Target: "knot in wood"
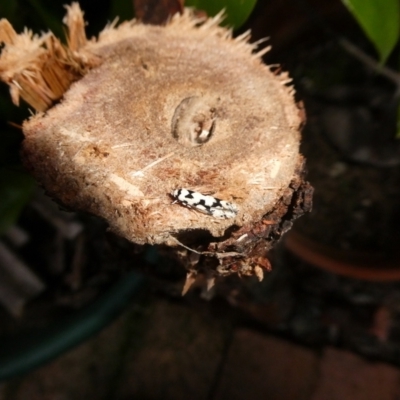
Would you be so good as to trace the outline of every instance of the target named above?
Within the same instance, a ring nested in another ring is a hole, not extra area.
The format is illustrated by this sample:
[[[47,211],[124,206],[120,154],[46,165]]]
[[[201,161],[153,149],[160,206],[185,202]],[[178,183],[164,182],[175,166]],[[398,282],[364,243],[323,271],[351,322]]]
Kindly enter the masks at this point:
[[[216,131],[217,109],[217,105],[220,99],[215,100],[210,98],[193,96],[183,99],[176,109],[172,121],[172,135],[178,142],[185,146],[199,146],[209,141]]]

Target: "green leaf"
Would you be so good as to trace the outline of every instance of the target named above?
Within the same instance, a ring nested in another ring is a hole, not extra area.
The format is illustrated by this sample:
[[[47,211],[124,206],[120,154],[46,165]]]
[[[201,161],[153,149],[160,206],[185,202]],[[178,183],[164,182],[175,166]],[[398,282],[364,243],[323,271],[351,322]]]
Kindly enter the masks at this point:
[[[26,173],[16,168],[6,168],[4,167],[0,169],[0,235],[16,221],[22,209],[31,197],[35,184],[33,179]]]
[[[206,11],[209,16],[214,16],[223,9],[225,9],[226,18],[223,20],[224,25],[227,25],[236,29],[243,25],[250,15],[255,5],[257,0],[185,0],[185,6],[197,8],[197,9]]]
[[[383,64],[387,59],[399,39],[400,27],[400,4],[399,0],[342,0],[343,3],[354,16],[364,31],[366,35],[374,45],[379,55],[380,62]]]

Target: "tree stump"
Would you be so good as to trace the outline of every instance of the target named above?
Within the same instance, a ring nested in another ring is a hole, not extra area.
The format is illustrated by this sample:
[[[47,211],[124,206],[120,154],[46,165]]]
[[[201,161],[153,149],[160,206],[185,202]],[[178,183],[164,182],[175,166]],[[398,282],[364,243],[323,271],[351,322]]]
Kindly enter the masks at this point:
[[[107,27],[96,40],[86,40],[82,13],[76,4],[70,7],[65,21],[69,30],[69,47],[64,47],[53,37],[33,46],[29,65],[12,64],[7,57],[17,45],[17,34],[9,34],[0,62],[0,77],[11,86],[14,102],[21,96],[28,101],[35,93],[27,94],[24,71],[32,67],[33,52],[40,50],[35,76],[28,79],[39,97],[46,93],[48,101],[35,108],[41,111],[24,123],[23,162],[52,197],[70,209],[86,211],[105,219],[112,231],[137,244],[165,245],[189,270],[189,282],[198,272],[205,271],[211,282],[214,277],[231,274],[263,276],[263,270],[271,268],[265,254],[301,214],[311,209],[312,188],[303,179],[303,159],[299,152],[300,129],[302,124],[301,111],[294,101],[294,91],[287,74],[275,72],[262,63],[261,56],[267,49],[255,52],[257,45],[249,43],[249,33],[233,38],[231,31],[219,26],[221,15],[210,19],[198,18],[187,9],[164,26],[145,25],[135,21]],[[59,81],[75,82],[66,90],[61,90],[62,101],[49,105],[61,97],[51,89]]]

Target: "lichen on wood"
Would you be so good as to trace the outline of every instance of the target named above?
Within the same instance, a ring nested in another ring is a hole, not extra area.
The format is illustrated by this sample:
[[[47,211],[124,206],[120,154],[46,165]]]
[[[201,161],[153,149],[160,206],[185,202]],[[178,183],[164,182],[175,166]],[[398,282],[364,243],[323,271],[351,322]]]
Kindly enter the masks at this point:
[[[287,73],[276,73],[262,63],[261,57],[268,48],[256,51],[258,45],[249,43],[249,32],[233,39],[231,30],[220,27],[221,15],[209,19],[196,17],[191,10],[185,9],[182,15],[176,15],[164,26],[153,26],[134,21],[106,27],[96,40],[87,41],[83,34],[83,18],[78,5],[70,6],[65,21],[69,28],[68,45],[64,46],[50,34],[38,38],[26,33],[39,55],[35,79],[47,89],[52,87],[45,79],[47,66],[64,65],[69,84],[76,80],[63,94],[61,102],[54,104],[64,86],[39,96],[40,101],[32,105],[39,112],[24,123],[23,159],[25,164],[50,195],[69,208],[89,212],[106,219],[112,231],[138,244],[167,245],[193,275],[203,270],[212,277],[234,273],[262,277],[262,271],[270,269],[266,253],[299,215],[311,208],[311,188],[303,179],[303,159],[299,152],[301,113],[294,100],[294,92]],[[235,203],[240,211],[235,218],[218,219],[173,202],[171,191],[186,188]],[[20,96],[30,101],[20,77],[32,76],[28,66],[6,68],[7,55],[19,39],[11,32],[0,60],[0,77],[11,86],[14,100]]]

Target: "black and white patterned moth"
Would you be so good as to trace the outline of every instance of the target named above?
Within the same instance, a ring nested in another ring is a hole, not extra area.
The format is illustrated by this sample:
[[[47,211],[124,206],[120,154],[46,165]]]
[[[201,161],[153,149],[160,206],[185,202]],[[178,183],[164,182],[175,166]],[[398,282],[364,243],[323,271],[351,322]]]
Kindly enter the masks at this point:
[[[175,200],[174,203],[177,202],[187,207],[211,216],[215,218],[224,219],[232,218],[236,217],[238,210],[237,206],[234,204],[214,197],[209,195],[204,195],[198,192],[188,189],[180,188],[182,189],[177,189],[172,192],[172,196]]]

